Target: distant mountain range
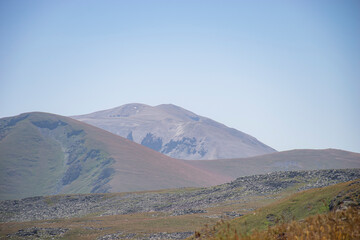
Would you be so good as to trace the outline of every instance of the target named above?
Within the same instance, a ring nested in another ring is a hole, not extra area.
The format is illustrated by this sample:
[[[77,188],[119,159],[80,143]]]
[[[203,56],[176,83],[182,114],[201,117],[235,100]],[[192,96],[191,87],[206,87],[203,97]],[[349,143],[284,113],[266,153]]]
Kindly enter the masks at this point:
[[[79,120],[126,138],[169,156],[174,158],[192,160],[236,158],[256,156],[274,152],[277,152],[274,149],[262,143],[255,138],[249,135],[229,127],[205,117],[200,116],[180,107],[170,104],[159,105],[154,107],[142,104],[128,104],[115,108],[84,115],[74,116],[72,118]]]
[[[117,135],[71,118],[47,113],[25,113],[14,117],[0,118],[0,200],[7,199],[16,199],[34,196],[73,193],[127,192],[132,191],[152,190],[169,188],[210,186],[227,182],[241,176],[284,170],[334,169],[345,168],[360,168],[360,154],[337,150],[296,150],[246,158],[219,160],[181,160],[172,158]]]

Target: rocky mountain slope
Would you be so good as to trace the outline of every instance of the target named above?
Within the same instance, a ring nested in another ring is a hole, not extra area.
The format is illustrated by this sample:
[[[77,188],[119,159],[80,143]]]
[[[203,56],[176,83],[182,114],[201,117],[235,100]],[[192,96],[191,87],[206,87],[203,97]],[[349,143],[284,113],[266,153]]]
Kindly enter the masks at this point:
[[[218,184],[228,180],[229,178],[206,172],[179,160],[173,159],[143,146],[103,130],[73,119],[52,114],[44,113],[25,113],[18,116],[0,119],[0,199],[15,199],[33,196],[69,193],[82,193],[115,192],[159,189],[192,186],[206,186]]]
[[[87,123],[124,137],[174,158],[191,160],[237,158],[255,156],[275,152],[275,150],[259,141],[255,138],[249,135],[204,117],[195,114],[189,111],[174,105],[168,104],[159,105],[154,107],[142,104],[128,104],[116,108],[78,116],[73,116],[73,118]]]

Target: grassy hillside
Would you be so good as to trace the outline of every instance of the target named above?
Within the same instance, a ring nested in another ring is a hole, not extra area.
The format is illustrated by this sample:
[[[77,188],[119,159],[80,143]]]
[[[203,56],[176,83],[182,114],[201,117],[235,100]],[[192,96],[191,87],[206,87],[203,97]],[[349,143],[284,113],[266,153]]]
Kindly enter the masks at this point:
[[[227,159],[219,160],[207,160],[185,161],[188,163],[199,168],[215,173],[225,175],[233,178],[234,179],[241,176],[247,176],[257,174],[262,174],[277,171],[283,171],[329,169],[360,168],[360,153],[356,153],[333,149],[319,150],[304,149],[302,150],[294,150],[268,154],[260,156],[248,158]]]
[[[289,240],[306,239],[320,240],[325,239],[337,240],[360,239],[360,209],[351,207],[337,212],[332,211],[325,214],[317,214],[317,215],[308,217],[302,221],[293,221],[289,223],[285,223],[272,227],[265,231],[261,232],[255,232],[249,236],[237,236],[243,240],[272,239],[278,239],[280,238]]]
[[[228,178],[209,173],[176,159],[172,159],[152,150],[105,131],[69,118],[46,113],[26,113],[15,117],[0,119],[0,199],[16,199],[33,196],[67,193],[86,193],[132,191],[192,186],[207,186],[225,182]]]
[[[87,133],[82,125],[74,121],[55,115],[40,113],[32,113],[28,114],[23,114],[13,118],[0,119],[0,130],[1,134],[0,141],[0,199],[20,198],[24,197],[42,195],[77,192],[82,193],[89,192],[106,191],[104,178],[111,176],[106,176],[113,161],[109,154],[87,137]]]
[[[218,239],[255,240],[263,239],[270,240],[277,240],[281,239],[286,240],[295,240],[304,239],[321,240],[325,239],[334,240],[353,240],[360,239],[360,209],[357,207],[350,207],[339,211],[333,211],[322,214],[318,214],[307,217],[300,221],[293,221],[284,223],[280,223],[263,231],[255,231],[249,235],[238,233],[237,230],[234,230],[229,227],[214,237],[209,236],[205,238],[214,240]],[[196,232],[196,236],[201,240],[201,233]]]
[[[277,233],[283,233],[286,228],[291,226],[295,229],[302,225],[293,224],[288,224],[293,220],[298,221],[317,214],[325,214],[332,210],[344,208],[344,205],[356,207],[360,205],[360,180],[356,180],[350,182],[342,183],[318,189],[312,189],[302,192],[297,193],[281,200],[264,207],[244,216],[225,222],[218,222],[216,225],[205,228],[196,234],[192,239],[251,239],[261,239],[256,237],[271,235],[274,237],[262,239],[276,239],[279,235],[274,234],[277,230]],[[279,225],[265,232],[268,228],[276,225]],[[312,222],[314,218],[310,218],[306,221]],[[357,214],[359,214],[359,210],[356,210]],[[250,235],[250,238],[245,237]]]

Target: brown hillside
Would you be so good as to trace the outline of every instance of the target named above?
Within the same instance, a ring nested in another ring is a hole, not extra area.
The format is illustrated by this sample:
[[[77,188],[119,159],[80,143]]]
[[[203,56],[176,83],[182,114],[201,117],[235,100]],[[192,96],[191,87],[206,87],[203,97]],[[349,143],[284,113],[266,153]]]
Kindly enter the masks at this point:
[[[273,153],[255,157],[217,160],[207,160],[185,161],[188,163],[204,170],[223,175],[228,176],[234,179],[238,177],[259,174],[263,174],[278,171],[308,170],[331,169],[360,168],[360,154],[336,149],[315,150],[307,149],[303,149],[301,150],[295,150]]]

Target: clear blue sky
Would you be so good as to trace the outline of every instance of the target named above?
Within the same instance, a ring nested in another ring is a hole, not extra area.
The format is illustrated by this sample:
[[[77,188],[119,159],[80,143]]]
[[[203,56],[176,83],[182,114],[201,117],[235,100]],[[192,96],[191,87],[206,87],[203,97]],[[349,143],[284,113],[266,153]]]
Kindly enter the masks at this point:
[[[360,0],[333,1],[329,0],[269,1],[250,0],[246,1],[176,0],[157,1],[153,0],[104,1],[78,0],[39,1],[1,0],[0,5],[0,117],[11,116],[30,111],[44,111],[68,116],[87,113],[135,102],[152,105],[172,103],[250,134],[278,150],[305,148],[336,148],[360,152]]]

